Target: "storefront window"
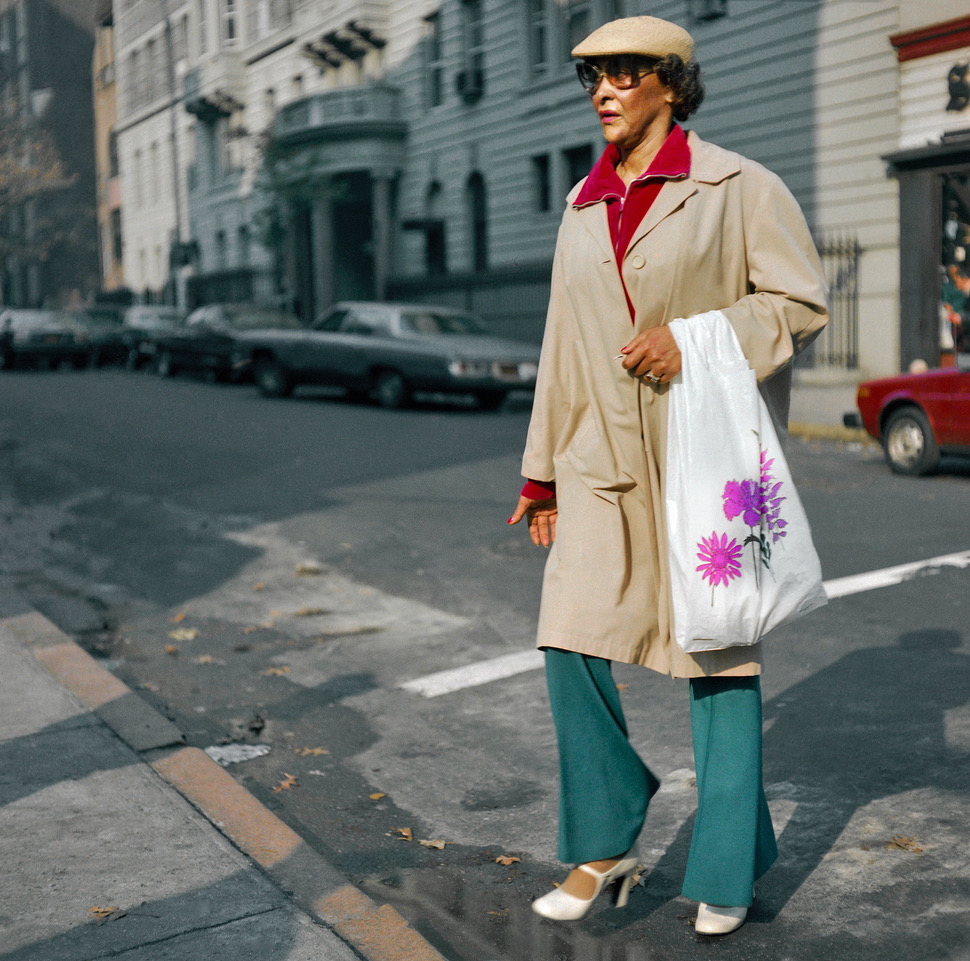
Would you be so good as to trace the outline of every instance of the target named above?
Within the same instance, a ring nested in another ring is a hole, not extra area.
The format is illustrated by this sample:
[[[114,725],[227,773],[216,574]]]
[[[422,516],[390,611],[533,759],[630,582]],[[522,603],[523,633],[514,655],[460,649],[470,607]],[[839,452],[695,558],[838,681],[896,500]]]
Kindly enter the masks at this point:
[[[940,312],[941,328],[940,339],[942,352],[970,352],[970,173],[948,173],[943,175],[942,192],[942,218],[941,299]]]

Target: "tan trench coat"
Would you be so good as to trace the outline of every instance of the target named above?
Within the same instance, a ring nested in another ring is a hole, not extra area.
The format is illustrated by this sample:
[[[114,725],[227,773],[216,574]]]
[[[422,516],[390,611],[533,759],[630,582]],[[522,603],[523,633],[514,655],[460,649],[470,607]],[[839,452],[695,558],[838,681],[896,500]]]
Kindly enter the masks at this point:
[[[723,310],[735,330],[783,438],[787,422],[793,355],[808,345],[826,323],[825,289],[819,260],[801,210],[780,179],[756,163],[705,142],[690,133],[691,167],[688,179],[666,183],[631,240],[622,263],[623,278],[637,313],[632,326],[610,238],[605,202],[578,209],[570,206],[581,185],[571,192],[558,237],[537,388],[522,467],[524,477],[556,482],[559,513],[556,538],[545,568],[537,643],[644,666],[678,677],[760,673],[760,645],[690,656],[683,653],[673,638],[663,503],[667,387],[652,387],[627,373],[615,357],[635,332],[714,309]]]

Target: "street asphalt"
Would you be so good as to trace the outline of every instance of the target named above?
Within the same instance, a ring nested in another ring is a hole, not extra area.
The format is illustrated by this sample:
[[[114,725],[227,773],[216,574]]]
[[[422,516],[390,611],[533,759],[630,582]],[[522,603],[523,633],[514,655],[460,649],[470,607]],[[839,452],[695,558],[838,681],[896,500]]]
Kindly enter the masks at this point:
[[[379,906],[349,882],[202,751],[184,746],[182,733],[22,599],[0,573],[0,650],[5,668],[0,677],[0,792],[0,854],[5,868],[0,879],[0,956],[7,961],[93,961],[107,957],[133,961],[241,961],[278,958],[290,961],[430,961],[443,958],[391,906]],[[792,401],[792,433],[861,441],[862,433],[841,427],[842,414],[855,406],[853,385],[799,386]]]

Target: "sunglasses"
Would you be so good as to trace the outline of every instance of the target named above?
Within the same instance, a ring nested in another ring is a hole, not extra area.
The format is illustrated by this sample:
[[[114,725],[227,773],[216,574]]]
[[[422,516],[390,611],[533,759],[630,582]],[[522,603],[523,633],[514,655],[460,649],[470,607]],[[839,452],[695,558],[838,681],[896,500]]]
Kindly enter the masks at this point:
[[[592,96],[604,76],[614,88],[625,89],[637,87],[644,76],[654,72],[657,61],[641,56],[619,56],[606,59],[601,64],[586,60],[576,64],[577,75],[585,90]]]

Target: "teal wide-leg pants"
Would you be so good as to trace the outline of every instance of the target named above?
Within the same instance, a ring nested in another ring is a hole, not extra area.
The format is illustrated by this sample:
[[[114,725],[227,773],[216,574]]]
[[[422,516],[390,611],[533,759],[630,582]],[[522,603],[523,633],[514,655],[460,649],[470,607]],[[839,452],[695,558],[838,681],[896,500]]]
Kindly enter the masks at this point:
[[[691,678],[690,703],[698,797],[698,807],[682,893],[689,898],[715,905],[746,906],[751,904],[754,881],[766,871],[778,854],[762,782],[762,727],[760,679],[756,676]],[[608,660],[559,649],[546,649],[546,672],[560,755],[560,793],[559,858],[566,863],[579,863],[622,855],[633,845],[643,825],[649,801],[660,784],[630,745],[620,700]]]

